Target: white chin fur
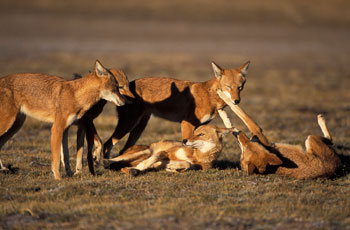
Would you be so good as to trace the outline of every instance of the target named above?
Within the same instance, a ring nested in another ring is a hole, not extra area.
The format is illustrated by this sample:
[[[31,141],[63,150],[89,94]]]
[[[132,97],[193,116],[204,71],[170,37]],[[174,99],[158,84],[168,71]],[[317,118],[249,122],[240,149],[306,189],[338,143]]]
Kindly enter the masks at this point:
[[[215,143],[214,143],[210,141],[197,140],[193,142],[192,141],[191,146],[194,148],[198,149],[203,152],[205,152],[209,151],[215,147],[216,146]]]
[[[119,99],[120,98],[115,98],[115,100],[111,101],[113,103],[117,106],[122,106],[126,103],[121,102]]]
[[[125,103],[121,101],[117,95],[112,93],[109,91],[102,91],[101,94],[101,98],[103,98],[103,99],[113,103],[117,106],[121,106],[125,104]]]
[[[224,95],[230,100],[232,104],[236,105],[237,104],[233,101],[235,100],[232,100],[230,93],[226,91],[223,91]]]
[[[192,142],[187,141],[184,145],[187,146],[192,147],[194,143]]]

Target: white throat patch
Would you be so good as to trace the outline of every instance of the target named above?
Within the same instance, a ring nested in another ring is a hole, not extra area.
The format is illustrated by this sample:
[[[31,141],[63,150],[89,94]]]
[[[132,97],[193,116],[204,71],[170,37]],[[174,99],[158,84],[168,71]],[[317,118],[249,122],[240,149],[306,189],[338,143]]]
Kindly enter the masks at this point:
[[[121,106],[125,104],[124,103],[120,101],[119,97],[115,94],[107,90],[103,90],[102,92],[101,90],[100,96],[101,98],[113,103],[117,106]]]
[[[241,142],[238,141],[241,151],[243,154],[243,150],[244,150],[242,145]]]
[[[223,91],[224,94],[231,102],[232,103],[235,105],[236,103],[232,100],[231,95],[229,92],[225,91]]]
[[[201,151],[202,152],[207,152],[211,150],[216,147],[216,144],[210,141],[197,140],[192,143],[190,143],[192,147],[193,147]]]
[[[190,161],[186,155],[186,152],[181,148],[178,150],[177,150],[175,154],[178,159],[181,160]]]

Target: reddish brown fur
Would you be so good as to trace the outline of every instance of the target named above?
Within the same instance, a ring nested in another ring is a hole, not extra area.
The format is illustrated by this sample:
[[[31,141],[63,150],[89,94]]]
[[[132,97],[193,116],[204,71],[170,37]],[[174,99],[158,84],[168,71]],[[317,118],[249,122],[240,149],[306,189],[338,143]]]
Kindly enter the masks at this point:
[[[18,131],[23,124],[25,119],[25,114],[41,120],[53,123],[51,131],[52,165],[52,170],[56,179],[61,179],[59,170],[60,164],[60,151],[64,156],[64,162],[67,174],[71,175],[68,156],[68,127],[76,120],[81,118],[90,107],[103,97],[120,105],[124,104],[124,98],[119,94],[117,83],[110,72],[103,67],[97,60],[94,72],[80,79],[68,81],[56,76],[52,76],[41,74],[19,74],[11,75],[0,78],[0,114],[3,114],[0,118],[0,148]],[[0,161],[1,170],[6,170],[1,161]]]
[[[285,158],[294,162],[298,167],[296,168],[289,168],[286,164],[286,167],[282,165],[276,169],[276,174],[286,176],[294,177],[298,179],[305,179],[310,178],[325,177],[327,178],[333,176],[337,168],[339,168],[341,164],[339,157],[336,154],[325,138],[320,136],[314,136],[312,135],[307,138],[310,146],[304,150],[299,146],[292,146],[284,144],[278,143],[275,145],[275,149]]]
[[[341,161],[333,149],[330,134],[321,125],[322,124],[326,128],[325,122],[323,116],[319,115],[318,117],[321,128],[325,137],[310,135],[305,142],[305,151],[301,146],[295,145],[291,145],[279,143],[265,147],[260,143],[249,140],[245,134],[241,132],[237,132],[235,133],[242,149],[241,162],[242,170],[247,172],[249,175],[255,172],[262,173],[274,173],[278,175],[287,176],[299,179],[308,179],[322,177],[327,178],[333,176],[337,168],[341,165]],[[270,165],[269,169],[266,168]]]
[[[121,162],[126,163],[125,167],[132,167],[122,169],[123,172],[130,173],[132,174],[138,171],[144,171],[150,168],[156,168],[158,169],[165,168],[169,171],[182,171],[198,167],[204,170],[212,167],[213,161],[217,159],[222,149],[222,136],[228,133],[232,129],[223,129],[208,125],[204,125],[197,128],[194,132],[193,136],[186,140],[184,146],[181,142],[171,141],[162,141],[156,142],[147,147],[143,146],[134,146],[127,149],[124,154],[115,158],[103,161],[107,167],[110,163]]]
[[[225,116],[223,109],[226,105],[217,95],[217,90],[221,89],[229,94],[234,103],[239,103],[240,99],[240,92],[243,88],[245,81],[245,76],[248,69],[249,61],[237,69],[223,70],[213,62],[213,67],[216,77],[206,82],[195,82],[179,80],[168,78],[163,78],[149,77],[135,80],[130,83],[130,89],[136,99],[132,99],[132,104],[117,108],[119,122],[112,136],[105,144],[104,148],[105,158],[109,158],[109,154],[112,147],[123,137],[130,132],[129,138],[121,153],[131,146],[135,144],[146,126],[151,114],[172,121],[181,122],[182,134],[183,139],[189,138],[192,134],[194,129],[200,125],[208,122],[216,116],[218,111],[222,111],[220,117]],[[231,126],[225,122],[226,127]]]
[[[89,109],[78,123],[77,142],[76,170],[74,174],[79,174],[82,169],[82,161],[84,142],[84,137],[86,136],[88,148],[87,156],[89,169],[90,173],[94,175],[95,173],[93,160],[97,166],[99,164],[102,156],[102,152],[103,144],[100,138],[94,125],[93,121],[98,115],[102,113],[103,108],[107,102],[106,100],[102,99]],[[110,69],[110,71],[113,75],[118,83],[119,91],[121,94],[126,96],[129,98],[134,98],[132,94],[129,89],[129,82],[127,77],[123,71],[115,69]],[[93,146],[95,146],[95,151],[92,153]]]

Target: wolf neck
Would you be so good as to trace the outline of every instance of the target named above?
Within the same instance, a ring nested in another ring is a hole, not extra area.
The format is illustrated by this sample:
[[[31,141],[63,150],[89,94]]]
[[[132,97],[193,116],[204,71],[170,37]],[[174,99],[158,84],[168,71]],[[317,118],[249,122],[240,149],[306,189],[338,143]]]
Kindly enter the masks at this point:
[[[214,145],[216,146],[204,152],[199,149],[195,149],[193,150],[193,154],[198,163],[210,163],[217,159],[222,149],[222,144],[220,143],[218,143]]]
[[[71,81],[71,86],[73,89],[76,102],[87,110],[98,101],[100,100],[100,83],[98,78],[92,74],[89,74],[89,75],[79,79]]]
[[[217,109],[221,109],[225,107],[226,105],[226,103],[218,96],[217,91],[219,88],[220,87],[218,79],[215,77],[210,80],[202,83],[206,88],[207,88],[211,104],[216,105]]]

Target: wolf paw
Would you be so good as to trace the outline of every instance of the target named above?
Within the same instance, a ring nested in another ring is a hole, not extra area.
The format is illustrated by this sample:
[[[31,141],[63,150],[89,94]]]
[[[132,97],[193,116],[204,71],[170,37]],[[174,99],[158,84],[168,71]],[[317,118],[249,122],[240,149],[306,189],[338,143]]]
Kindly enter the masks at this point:
[[[134,176],[138,176],[141,172],[140,170],[133,168],[123,168],[120,170],[124,173]]]
[[[0,168],[0,173],[7,174],[14,174],[18,172],[19,168],[15,167],[11,167],[13,166],[10,164],[8,164],[5,168],[5,166]]]
[[[103,159],[103,165],[105,169],[106,169],[110,168],[111,163],[110,162],[108,159]]]

